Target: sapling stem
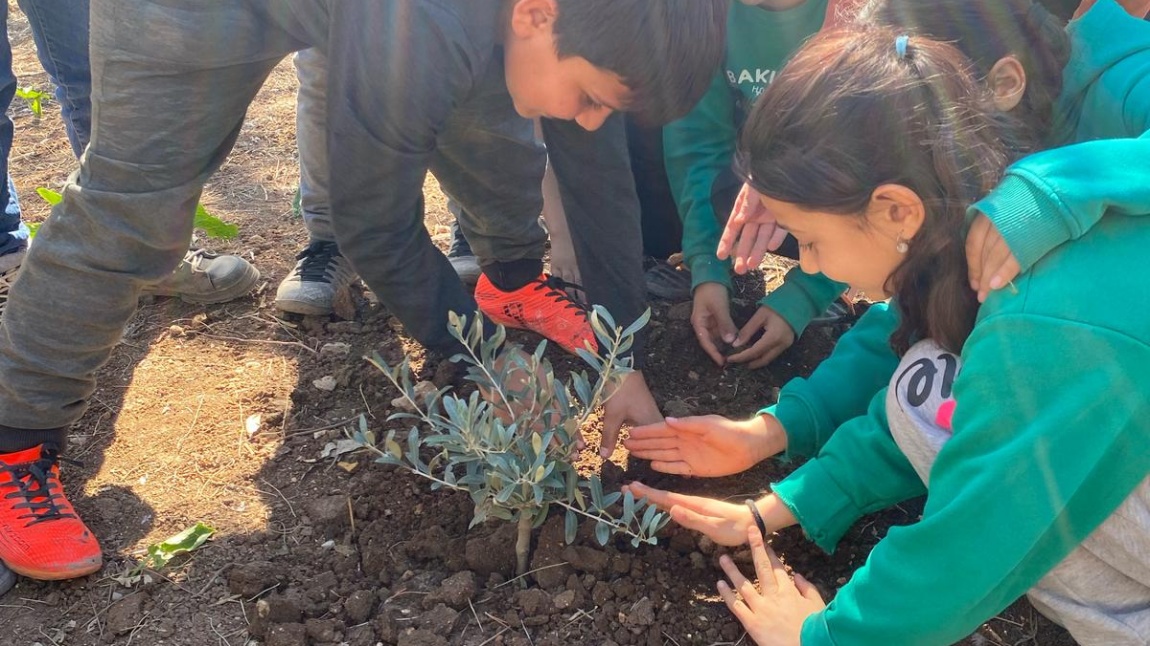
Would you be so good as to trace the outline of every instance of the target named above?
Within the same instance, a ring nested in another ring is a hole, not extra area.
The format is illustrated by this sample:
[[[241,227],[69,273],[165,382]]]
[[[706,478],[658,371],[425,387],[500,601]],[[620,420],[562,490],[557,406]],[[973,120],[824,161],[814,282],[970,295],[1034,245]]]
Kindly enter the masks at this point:
[[[524,509],[520,511],[517,528],[517,538],[515,550],[517,559],[517,575],[522,575],[526,573],[528,568],[532,527],[534,519],[534,515],[528,510]]]

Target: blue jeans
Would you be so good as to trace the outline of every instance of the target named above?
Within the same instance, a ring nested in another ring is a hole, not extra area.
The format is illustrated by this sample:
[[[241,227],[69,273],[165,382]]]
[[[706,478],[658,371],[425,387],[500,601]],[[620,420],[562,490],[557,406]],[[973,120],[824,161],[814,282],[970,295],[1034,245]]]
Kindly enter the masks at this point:
[[[89,55],[89,0],[17,0],[18,5],[27,17],[41,64],[56,86],[55,96],[61,107],[61,113],[74,154],[79,157],[89,142],[91,130],[91,79]]]
[[[14,137],[14,126],[7,113],[17,87],[17,81],[12,69],[12,58],[10,45],[6,36],[8,12],[7,3],[0,3],[0,29],[4,30],[5,37],[0,44],[0,179],[0,208],[4,208],[0,215],[0,256],[23,249],[26,243],[25,237],[20,234],[21,223],[19,206],[8,175],[8,160]]]
[[[74,154],[79,157],[91,137],[91,80],[89,58],[89,0],[18,0],[18,4],[27,17],[41,64],[56,86],[55,96],[61,107],[62,116]],[[0,177],[8,178],[6,182],[0,182],[0,205],[5,205],[0,217],[0,255],[18,251],[26,245],[27,229],[21,225],[20,208],[8,170],[8,160],[14,139],[14,126],[6,114],[18,84],[13,72],[10,44],[6,37],[0,47],[0,118]],[[6,33],[8,8],[6,4],[0,11],[0,21]]]

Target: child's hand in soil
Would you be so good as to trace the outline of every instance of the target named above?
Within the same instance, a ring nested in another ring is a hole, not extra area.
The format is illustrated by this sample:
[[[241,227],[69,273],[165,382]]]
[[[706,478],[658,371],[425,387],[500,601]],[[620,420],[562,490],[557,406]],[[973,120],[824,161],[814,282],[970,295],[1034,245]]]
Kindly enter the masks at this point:
[[[720,283],[708,282],[699,285],[694,289],[691,322],[700,346],[719,367],[725,365],[726,359],[720,349],[720,345],[729,345],[736,340],[738,329],[731,318],[729,293],[726,286]]]
[[[718,582],[718,590],[724,601],[758,646],[800,646],[803,621],[810,615],[821,611],[827,606],[815,586],[796,573],[792,579],[773,550],[764,544],[763,539],[757,528],[751,527],[745,534],[752,552],[758,587],[744,576],[728,555],[720,558],[720,565],[731,582]]]
[[[1021,270],[1020,265],[1001,234],[985,214],[979,214],[972,223],[966,242],[966,252],[971,288],[977,292],[979,302],[984,302],[990,291],[999,289],[1011,283]]]
[[[733,348],[739,351],[729,356],[728,360],[735,363],[747,363],[749,368],[756,369],[766,366],[792,345],[795,340],[795,332],[785,320],[770,307],[760,306],[750,320],[745,324],[732,344]],[[763,334],[749,347],[742,349],[760,330]]]
[[[624,444],[633,457],[650,460],[655,471],[687,476],[720,477],[741,472],[786,449],[786,433],[774,416],[760,415],[746,421],[734,421],[715,415],[683,418],[668,418],[659,423],[633,428]]]
[[[604,408],[602,439],[600,454],[604,459],[609,458],[614,452],[617,445],[620,428],[625,423],[636,425],[652,424],[661,421],[663,417],[648,387],[641,371],[635,371],[626,375],[616,389],[608,395]]]

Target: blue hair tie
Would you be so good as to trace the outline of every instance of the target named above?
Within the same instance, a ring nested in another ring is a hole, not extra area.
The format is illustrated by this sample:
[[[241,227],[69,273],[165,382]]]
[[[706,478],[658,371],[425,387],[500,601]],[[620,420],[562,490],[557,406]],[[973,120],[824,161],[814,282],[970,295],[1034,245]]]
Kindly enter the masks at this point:
[[[907,49],[909,41],[909,36],[904,34],[897,37],[895,43],[896,53],[900,59],[905,59],[907,56]]]

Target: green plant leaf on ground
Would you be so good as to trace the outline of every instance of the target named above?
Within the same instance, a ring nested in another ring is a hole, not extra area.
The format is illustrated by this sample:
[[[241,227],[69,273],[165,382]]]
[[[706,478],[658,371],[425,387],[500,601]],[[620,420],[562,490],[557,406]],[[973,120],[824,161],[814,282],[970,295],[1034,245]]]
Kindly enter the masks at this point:
[[[37,194],[47,203],[51,206],[54,206],[62,201],[62,194],[44,187],[40,187],[36,189]]]
[[[238,234],[238,226],[229,224],[218,218],[210,214],[202,204],[197,204],[194,219],[194,227],[202,229],[209,238],[220,239],[230,239],[235,238]]]
[[[31,88],[17,88],[16,92],[16,96],[27,101],[31,110],[37,118],[42,117],[43,109],[43,101],[50,98],[51,94]]]
[[[230,239],[238,236],[238,229],[236,225],[229,224],[210,214],[202,204],[197,204],[193,226],[203,230],[209,238],[224,239]],[[44,187],[36,188],[37,194],[50,205],[54,206],[62,201],[62,194]]]
[[[200,547],[214,534],[216,530],[202,522],[197,522],[197,524],[169,538],[162,542],[148,547],[147,554],[141,565],[154,570],[162,568],[175,557],[181,554],[190,552]]]

